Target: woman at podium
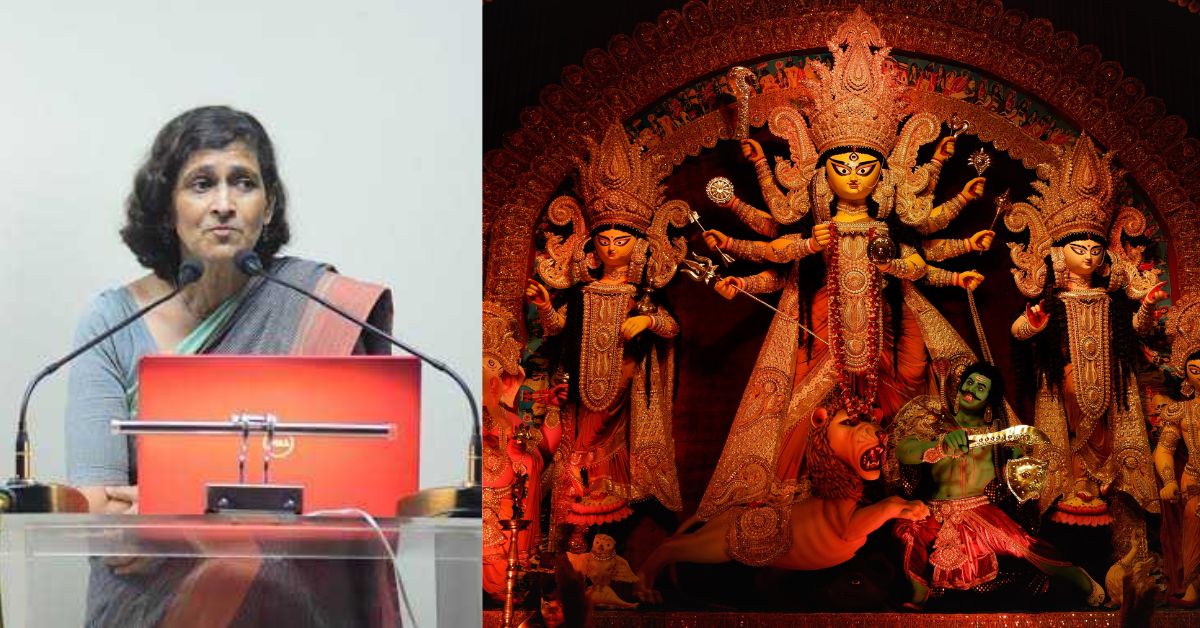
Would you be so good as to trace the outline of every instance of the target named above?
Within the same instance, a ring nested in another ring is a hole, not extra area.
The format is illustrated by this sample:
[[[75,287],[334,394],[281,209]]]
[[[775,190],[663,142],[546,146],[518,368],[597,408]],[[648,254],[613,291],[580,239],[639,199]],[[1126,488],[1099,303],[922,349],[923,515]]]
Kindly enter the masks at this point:
[[[92,513],[133,514],[138,512],[137,470],[133,439],[111,434],[110,420],[136,417],[138,393],[137,364],[147,354],[285,354],[340,355],[389,352],[388,346],[304,297],[272,283],[243,274],[233,261],[242,250],[255,250],[268,273],[308,289],[387,331],[391,325],[391,298],[388,289],[337,275],[329,265],[278,254],[289,238],[287,197],[269,135],[252,115],[228,107],[212,106],[189,110],[167,123],[159,132],[144,164],[137,170],[126,204],[126,222],[119,235],[148,273],[118,288],[102,291],[78,325],[77,345],[96,337],[130,315],[186,283],[181,292],[78,358],[71,368],[66,418],[67,464],[70,484],[81,487]],[[205,612],[204,626],[254,621],[256,590],[267,586],[303,589],[305,578],[319,578],[321,588],[349,586],[338,578],[321,577],[321,569],[289,570],[285,577],[274,577],[258,568],[217,599],[194,600],[175,594],[183,588],[199,586],[197,562],[180,560],[110,559],[92,569],[87,625],[169,625],[172,617]],[[332,613],[329,625],[346,625],[338,610],[329,608],[329,596],[293,596],[292,603],[311,606],[293,611],[314,620]],[[198,263],[203,269],[198,279],[186,275],[194,272],[185,261]]]

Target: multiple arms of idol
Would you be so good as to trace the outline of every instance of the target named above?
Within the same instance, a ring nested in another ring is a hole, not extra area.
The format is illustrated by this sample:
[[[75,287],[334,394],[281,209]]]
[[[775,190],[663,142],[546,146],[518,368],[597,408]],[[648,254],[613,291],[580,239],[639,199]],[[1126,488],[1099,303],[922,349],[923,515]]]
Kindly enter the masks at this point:
[[[734,196],[724,205],[755,233],[772,239],[768,241],[735,239],[712,229],[704,234],[706,241],[747,262],[787,263],[823,250],[829,241],[827,225],[816,225],[810,238],[796,233],[777,237],[780,224],[772,216],[796,211],[807,212],[807,207],[796,208],[796,199],[804,194],[785,195],[777,183],[757,142],[743,141],[743,154],[754,163],[763,197],[771,211],[763,211]],[[912,281],[923,279],[930,285],[975,288],[983,277],[973,271],[957,273],[929,264],[927,260],[940,261],[989,248],[995,233],[990,231],[981,231],[966,239],[931,239],[923,242],[920,251],[908,245],[900,246],[900,257],[879,265],[882,271],[898,278]],[[968,201],[978,197],[982,192],[983,178],[972,179],[961,193],[941,205],[933,206],[933,191],[939,177],[942,161],[953,152],[953,144],[948,138],[940,143],[933,161],[916,169],[908,181],[915,181],[918,189],[913,198],[917,208],[916,214],[925,216],[925,222],[916,225],[921,233],[932,233],[942,228],[957,216]],[[777,271],[765,271],[756,275],[735,280],[746,292],[756,293],[779,289],[781,282]]]

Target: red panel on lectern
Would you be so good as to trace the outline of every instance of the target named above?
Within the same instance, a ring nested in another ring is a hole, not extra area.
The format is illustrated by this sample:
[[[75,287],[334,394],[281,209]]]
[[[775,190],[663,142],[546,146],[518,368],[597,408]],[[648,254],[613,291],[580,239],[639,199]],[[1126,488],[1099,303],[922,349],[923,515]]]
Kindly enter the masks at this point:
[[[334,508],[357,507],[377,516],[395,516],[398,499],[418,489],[420,363],[415,357],[393,356],[312,357],[292,356],[204,356],[146,356],[139,365],[139,419],[146,421],[228,421],[233,414],[273,414],[280,422],[383,423],[395,425],[392,438],[356,437],[275,436],[270,471],[270,483],[304,485],[304,512]],[[237,483],[241,436],[156,435],[138,435],[137,448],[140,512],[144,514],[199,514],[204,511],[206,483]],[[266,435],[250,436],[246,465],[246,483],[261,483]]]

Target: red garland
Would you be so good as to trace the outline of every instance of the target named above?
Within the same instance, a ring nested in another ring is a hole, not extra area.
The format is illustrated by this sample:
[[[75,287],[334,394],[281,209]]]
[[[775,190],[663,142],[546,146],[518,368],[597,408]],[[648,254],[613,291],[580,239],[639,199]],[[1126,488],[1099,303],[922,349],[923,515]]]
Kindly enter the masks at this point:
[[[876,358],[870,361],[863,376],[866,382],[862,397],[853,393],[853,375],[849,373],[845,365],[845,349],[842,333],[841,303],[839,279],[841,275],[839,267],[840,253],[840,239],[836,220],[830,222],[832,239],[829,251],[827,286],[829,293],[830,312],[829,316],[830,344],[835,363],[838,391],[842,406],[850,416],[870,421],[872,405],[876,398],[879,380],[879,359],[881,347],[881,337],[879,323],[881,311],[881,272],[873,263],[869,265],[870,278],[868,284],[868,352]],[[866,241],[872,242],[876,234],[876,227],[870,227]]]

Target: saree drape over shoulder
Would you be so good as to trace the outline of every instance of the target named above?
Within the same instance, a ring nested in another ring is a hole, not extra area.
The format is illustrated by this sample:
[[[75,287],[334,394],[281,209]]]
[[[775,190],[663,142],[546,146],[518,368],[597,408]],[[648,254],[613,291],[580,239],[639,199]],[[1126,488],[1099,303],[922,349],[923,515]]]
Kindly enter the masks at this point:
[[[349,355],[353,353],[390,354],[390,347],[386,340],[364,332],[357,326],[303,295],[260,278],[252,278],[236,301],[236,306],[224,324],[217,327],[203,341],[197,353],[280,355]],[[384,287],[351,279],[338,274],[329,266],[295,258],[279,258],[270,268],[272,275],[304,287],[348,311],[352,315],[386,330],[391,329],[392,307],[390,292]]]

